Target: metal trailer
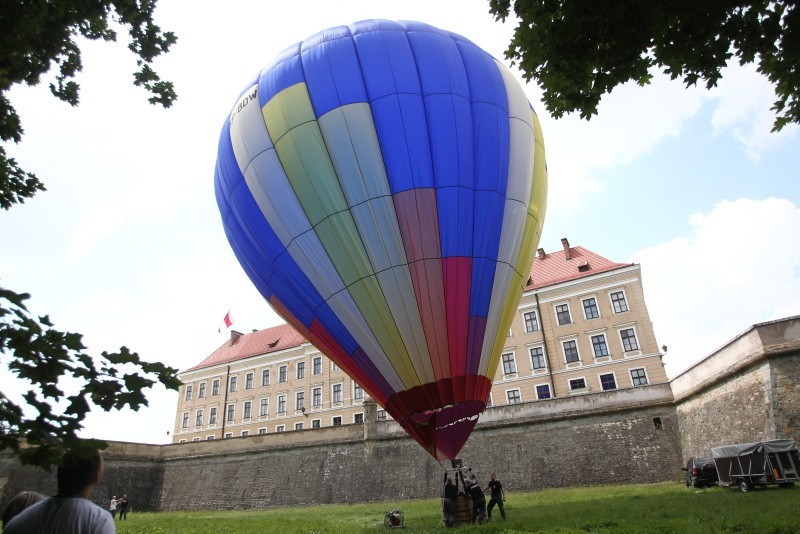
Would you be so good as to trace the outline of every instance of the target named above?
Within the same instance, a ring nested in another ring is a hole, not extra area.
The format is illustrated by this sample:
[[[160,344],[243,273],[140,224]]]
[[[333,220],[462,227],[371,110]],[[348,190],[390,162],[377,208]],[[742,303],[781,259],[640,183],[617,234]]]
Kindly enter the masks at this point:
[[[800,453],[794,440],[788,439],[776,439],[776,440],[716,447],[711,450],[719,478],[718,484],[722,486],[738,485],[742,492],[747,492],[757,486],[776,484],[780,487],[792,487],[798,480],[798,472],[800,472]]]

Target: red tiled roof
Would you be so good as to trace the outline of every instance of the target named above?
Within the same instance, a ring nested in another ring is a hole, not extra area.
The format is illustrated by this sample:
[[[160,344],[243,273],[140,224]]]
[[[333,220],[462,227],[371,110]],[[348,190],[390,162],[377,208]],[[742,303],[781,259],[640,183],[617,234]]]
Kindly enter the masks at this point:
[[[295,347],[308,342],[305,338],[288,324],[277,326],[244,334],[232,330],[231,339],[227,341],[203,361],[186,370],[190,371],[241,360],[247,358]]]
[[[525,287],[526,291],[573,280],[633,265],[632,263],[621,263],[613,262],[589,250],[579,246],[571,246],[570,251],[570,259],[566,260],[566,252],[562,250],[545,254],[544,259],[536,255],[531,269],[529,282]],[[579,270],[580,266],[585,270]]]

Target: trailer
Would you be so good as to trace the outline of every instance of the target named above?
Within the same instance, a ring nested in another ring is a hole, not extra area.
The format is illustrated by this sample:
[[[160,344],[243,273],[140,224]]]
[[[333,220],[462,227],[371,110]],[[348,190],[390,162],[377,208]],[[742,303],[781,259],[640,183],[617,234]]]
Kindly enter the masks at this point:
[[[740,444],[717,447],[711,450],[719,479],[718,484],[722,486],[730,486],[737,485],[742,492],[746,492],[758,486],[763,486],[775,484],[781,487],[792,487],[798,480],[798,473],[800,469],[800,453],[794,440],[788,439],[778,439],[768,441]]]

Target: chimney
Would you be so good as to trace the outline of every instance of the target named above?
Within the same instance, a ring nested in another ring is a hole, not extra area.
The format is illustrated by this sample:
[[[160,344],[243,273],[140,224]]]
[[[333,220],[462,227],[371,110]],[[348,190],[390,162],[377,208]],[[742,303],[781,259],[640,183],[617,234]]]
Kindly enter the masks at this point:
[[[230,341],[229,346],[231,346],[237,342],[238,340],[243,334],[237,331],[233,330],[231,330],[231,337]]]
[[[565,253],[565,257],[566,261],[571,259],[571,255],[570,246],[567,238],[562,238],[561,241]]]
[[[537,252],[538,256],[539,259],[542,260],[544,259],[546,255],[544,249],[542,248],[538,248]]]

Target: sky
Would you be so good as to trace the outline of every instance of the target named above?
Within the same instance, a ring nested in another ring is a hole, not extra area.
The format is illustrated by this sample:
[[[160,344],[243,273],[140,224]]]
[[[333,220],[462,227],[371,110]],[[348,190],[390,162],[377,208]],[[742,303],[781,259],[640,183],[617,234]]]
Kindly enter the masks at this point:
[[[155,19],[162,28],[177,33],[178,43],[153,65],[163,79],[174,81],[179,98],[170,110],[149,105],[146,92],[131,85],[135,62],[123,33],[119,43],[84,43],[80,106],[73,108],[51,96],[46,85],[14,88],[9,95],[26,131],[21,144],[5,146],[11,156],[45,183],[48,190],[0,215],[0,285],[32,296],[27,308],[36,315],[49,315],[57,329],[82,333],[89,352],[114,351],[124,344],[149,361],[159,361],[182,370],[197,364],[230,337],[222,319],[230,311],[234,330],[248,332],[282,323],[244,275],[225,238],[214,196],[213,178],[219,132],[241,90],[279,51],[326,28],[371,18],[422,21],[463,35],[501,60],[513,33],[513,22],[494,22],[486,0],[376,2],[360,1],[281,3],[238,0],[225,2],[160,0]],[[646,301],[659,346],[669,347],[663,362],[672,378],[754,324],[800,314],[800,142],[796,125],[771,134],[773,87],[751,67],[730,66],[716,89],[689,88],[658,73],[650,86],[624,85],[605,97],[591,122],[569,115],[557,120],[547,114],[534,81],[523,86],[543,124],[549,177],[548,209],[540,246],[549,252],[561,250],[561,237],[617,262],[641,264]],[[178,394],[159,387],[148,393],[149,406],[136,412],[91,412],[81,435],[119,441],[168,443],[174,422]],[[21,385],[1,369],[0,389],[14,397]]]

